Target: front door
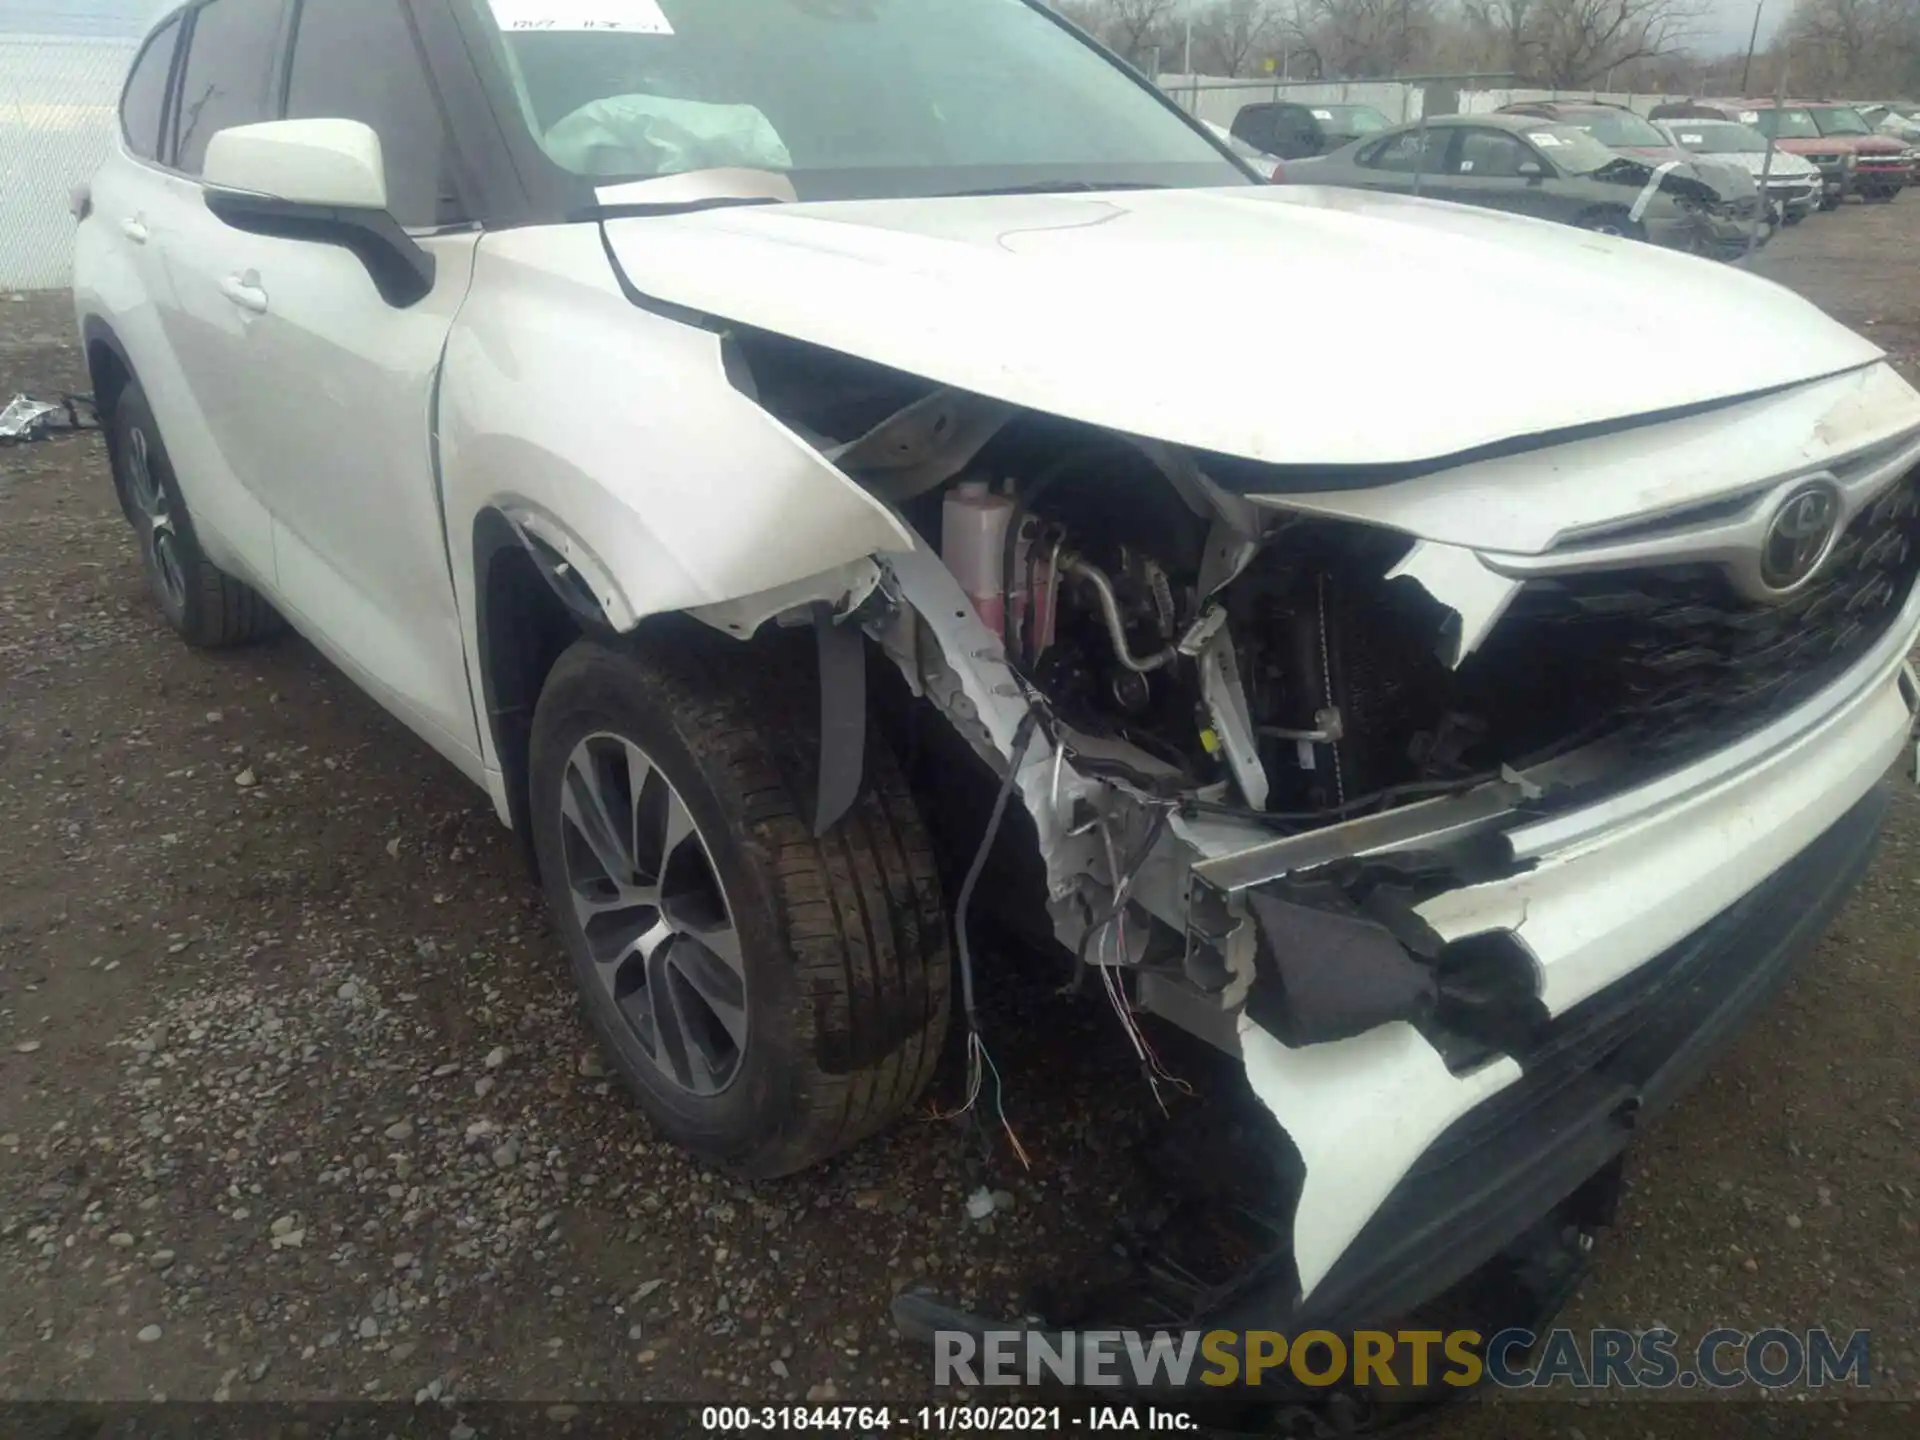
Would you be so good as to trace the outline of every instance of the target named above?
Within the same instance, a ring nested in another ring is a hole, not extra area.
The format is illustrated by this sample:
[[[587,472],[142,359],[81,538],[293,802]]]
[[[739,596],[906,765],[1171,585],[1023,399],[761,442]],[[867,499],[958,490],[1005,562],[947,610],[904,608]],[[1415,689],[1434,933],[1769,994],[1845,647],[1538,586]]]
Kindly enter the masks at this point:
[[[438,748],[477,765],[479,747],[438,489],[433,429],[437,376],[449,331],[467,292],[479,231],[461,222],[461,202],[446,180],[450,165],[440,111],[398,0],[303,0],[293,34],[286,78],[286,119],[353,119],[371,126],[382,140],[390,212],[435,259],[432,291],[410,304],[388,303],[356,256],[337,245],[229,232],[230,271],[220,282],[236,305],[251,312],[248,358],[265,383],[255,386],[236,447],[273,513],[277,594],[296,624]]]

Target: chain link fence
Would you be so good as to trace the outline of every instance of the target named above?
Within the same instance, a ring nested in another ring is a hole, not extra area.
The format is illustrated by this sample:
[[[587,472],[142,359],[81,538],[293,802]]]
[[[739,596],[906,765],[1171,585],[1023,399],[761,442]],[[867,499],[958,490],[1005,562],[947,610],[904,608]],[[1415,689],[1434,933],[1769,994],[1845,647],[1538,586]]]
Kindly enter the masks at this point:
[[[119,90],[138,43],[134,40],[0,34],[0,289],[61,288],[70,283],[74,224],[69,209],[71,187],[90,177],[113,145]]]

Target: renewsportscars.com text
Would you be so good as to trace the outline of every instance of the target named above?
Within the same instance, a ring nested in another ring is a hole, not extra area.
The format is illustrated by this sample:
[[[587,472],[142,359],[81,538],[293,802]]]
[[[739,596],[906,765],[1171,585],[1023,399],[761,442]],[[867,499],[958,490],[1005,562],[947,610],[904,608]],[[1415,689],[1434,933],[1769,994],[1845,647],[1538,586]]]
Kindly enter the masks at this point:
[[[1139,1388],[1276,1384],[1422,1389],[1435,1385],[1469,1388],[1484,1383],[1511,1389],[1649,1390],[1726,1389],[1749,1383],[1772,1389],[1870,1385],[1870,1332],[1718,1327],[1688,1342],[1670,1329],[1502,1330],[1489,1337],[1473,1330],[1307,1331],[1291,1336],[1278,1331],[1138,1332],[1131,1331],[936,1333],[933,1374],[938,1385],[1036,1385],[1048,1380],[1071,1385]]]

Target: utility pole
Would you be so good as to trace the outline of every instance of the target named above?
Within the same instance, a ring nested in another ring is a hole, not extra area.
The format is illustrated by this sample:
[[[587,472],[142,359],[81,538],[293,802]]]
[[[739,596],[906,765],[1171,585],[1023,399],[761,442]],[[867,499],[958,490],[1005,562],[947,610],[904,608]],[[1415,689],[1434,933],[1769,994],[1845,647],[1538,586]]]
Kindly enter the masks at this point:
[[[1769,188],[1776,147],[1774,136],[1768,133],[1762,169],[1759,179],[1760,199],[1759,213],[1749,231],[1743,263],[1750,265],[1757,238],[1761,217],[1769,215],[1771,203],[1767,194]],[[1783,107],[1786,93],[1787,63],[1784,57],[1777,76],[1774,109],[1776,128],[1779,112]],[[1824,175],[1820,178],[1824,187]]]
[[[1764,6],[1764,0],[1757,0],[1743,71],[1741,90],[1742,97],[1749,95],[1750,74],[1752,61],[1757,42],[1757,32]]]

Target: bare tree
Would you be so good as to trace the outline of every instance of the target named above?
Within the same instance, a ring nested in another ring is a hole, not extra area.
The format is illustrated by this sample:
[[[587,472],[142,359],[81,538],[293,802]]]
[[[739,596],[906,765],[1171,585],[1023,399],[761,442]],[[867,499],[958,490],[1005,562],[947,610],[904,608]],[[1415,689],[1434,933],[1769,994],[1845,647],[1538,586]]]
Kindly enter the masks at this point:
[[[1109,19],[1103,36],[1110,46],[1136,66],[1149,59],[1153,46],[1159,39],[1174,11],[1176,0],[1103,0]]]
[[[1610,73],[1670,54],[1682,47],[1712,0],[1462,0],[1461,16],[1491,60],[1519,77],[1549,86],[1573,88],[1598,83]]]
[[[1482,44],[1482,52],[1492,64],[1503,66],[1515,76],[1531,76],[1536,71],[1532,23],[1539,0],[1462,0],[1461,13],[1466,26]]]
[[[1898,89],[1911,77],[1915,59],[1915,5],[1897,0],[1801,0],[1789,18],[1784,37],[1794,50],[1797,71],[1815,88],[1839,90],[1880,88],[1883,83]]]
[[[1437,0],[1296,0],[1295,25],[1324,58],[1327,73],[1352,76],[1382,76],[1402,73],[1429,48],[1436,17]]]
[[[1538,34],[1536,64],[1544,82],[1555,87],[1575,87],[1599,82],[1610,71],[1633,62],[1656,57],[1679,47],[1697,26],[1707,8],[1705,0],[1542,0],[1537,11]]]
[[[1194,21],[1195,61],[1205,73],[1238,77],[1251,68],[1281,31],[1281,18],[1274,0],[1216,0]]]

